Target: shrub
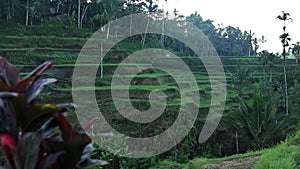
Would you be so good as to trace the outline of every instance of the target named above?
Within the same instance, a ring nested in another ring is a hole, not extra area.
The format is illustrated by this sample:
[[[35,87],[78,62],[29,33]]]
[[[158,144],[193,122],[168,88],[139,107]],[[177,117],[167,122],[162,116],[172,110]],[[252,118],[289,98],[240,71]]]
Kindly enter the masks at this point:
[[[106,162],[98,160],[92,160],[89,158],[94,148],[90,144],[91,140],[88,135],[83,132],[79,132],[74,129],[67,120],[64,113],[75,106],[71,104],[61,104],[57,105],[51,104],[36,104],[38,96],[43,89],[45,85],[57,82],[55,78],[40,79],[44,71],[52,66],[51,62],[46,62],[38,67],[21,80],[20,73],[18,69],[4,58],[0,58],[0,72],[2,73],[0,77],[0,136],[1,144],[7,159],[7,169],[64,169],[83,168],[98,164],[106,164]]]
[[[265,155],[260,158],[258,162],[254,165],[254,169],[282,169],[282,168],[286,169],[290,169],[299,168],[300,164],[300,147],[294,146],[289,146],[286,144],[282,144],[277,147],[273,149],[268,150],[268,151]]]
[[[300,146],[300,130],[298,131],[297,131],[295,135],[291,137],[290,136],[287,140],[287,144],[290,145]]]

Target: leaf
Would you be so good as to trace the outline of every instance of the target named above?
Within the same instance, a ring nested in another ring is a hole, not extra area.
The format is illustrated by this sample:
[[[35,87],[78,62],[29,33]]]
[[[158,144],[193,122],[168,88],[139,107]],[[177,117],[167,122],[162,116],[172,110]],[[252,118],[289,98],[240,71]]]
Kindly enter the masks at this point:
[[[99,117],[96,117],[94,118],[85,125],[84,130],[86,132],[91,128],[94,123],[100,119]]]
[[[0,166],[0,169],[8,169],[10,168],[5,168]]]
[[[38,161],[38,157],[40,148],[40,146],[42,139],[41,135],[39,135],[30,132],[23,135],[18,142],[17,148],[16,149],[18,153],[19,158],[23,169],[35,169],[36,165]]]
[[[0,59],[0,71],[2,72],[2,76],[4,80],[7,84],[9,86],[13,88],[16,87],[16,86],[20,79],[20,73],[18,69],[13,65],[6,60],[7,59],[1,58]]]
[[[13,98],[1,99],[0,100],[0,108],[1,106],[0,113],[0,134],[9,133],[14,137],[16,138],[17,134],[18,134],[18,130],[16,126],[17,126],[15,112],[14,114],[14,109],[15,109],[11,103],[12,100],[14,100],[14,96]]]
[[[66,153],[59,157],[58,162],[59,163],[55,164],[55,168],[59,169],[62,168],[74,168],[76,165],[80,160],[83,153],[83,151],[86,145],[88,145],[91,141],[91,139],[84,133],[80,133],[74,130],[67,120],[64,115],[60,114],[59,113],[57,118],[62,135],[62,141],[55,141],[53,140],[48,142],[50,148],[55,151],[60,151],[62,150]]]
[[[18,96],[18,93],[12,92],[0,92],[0,98],[5,99],[13,98],[14,97]]]
[[[87,159],[87,160],[81,163],[76,166],[76,169],[84,169],[93,167],[101,165],[99,166],[105,166],[109,164],[107,161],[96,159]]]
[[[15,141],[11,136],[12,135],[6,134],[2,134],[0,137],[1,141],[1,145],[9,161],[12,162],[13,158],[13,150],[17,145]]]
[[[76,169],[81,169],[93,167],[98,165],[105,166],[103,165],[108,165],[109,163],[105,161],[101,160],[90,159],[90,157],[92,153],[94,150],[93,146],[91,145],[93,144],[89,144],[87,145],[86,145],[83,151],[83,153],[79,162],[76,167]]]
[[[23,169],[22,166],[18,153],[19,152],[15,149],[11,149],[11,150],[13,154],[13,163],[10,165],[14,166],[11,168],[18,169]]]
[[[1,76],[0,81],[0,91],[9,91],[10,89],[10,88],[3,78]]]
[[[79,134],[77,133],[76,133],[70,124],[67,120],[64,115],[60,114],[58,115],[59,127],[62,132],[62,139],[68,143],[72,141],[74,137],[75,137]]]
[[[17,89],[22,90],[26,90],[28,89],[30,84],[34,81],[35,81],[41,76],[44,71],[52,66],[52,63],[50,62],[47,62],[43,63],[43,64],[39,66],[24,78],[18,83],[17,88]]]
[[[104,133],[101,133],[96,135],[92,137],[92,139],[101,138],[113,138],[116,136],[112,133],[114,132],[108,132]]]
[[[63,154],[65,152],[61,151],[60,152],[54,153],[49,155],[46,159],[41,162],[37,168],[38,169],[45,169],[52,168],[52,164],[53,166],[56,162],[59,156]]]
[[[28,103],[32,103],[32,101],[34,101],[43,89],[45,85],[57,82],[57,80],[53,78],[47,78],[49,79],[45,79],[39,80],[32,84],[28,90],[27,89],[26,95],[27,101]]]
[[[62,113],[66,111],[67,111],[67,109],[59,107],[55,105],[49,104],[45,104],[41,105],[32,105],[24,111],[23,112],[21,115],[20,122],[21,126],[24,131],[24,132],[29,131],[34,131],[39,130],[48,119],[52,117],[57,113]]]
[[[64,110],[76,109],[77,107],[77,105],[73,103],[64,103],[62,104],[58,104],[55,106],[59,107]]]
[[[19,125],[24,122],[24,120],[22,116],[25,111],[26,111],[27,107],[27,103],[25,97],[23,95],[19,95],[15,97],[14,97],[7,101],[10,103],[8,105],[11,110],[8,115],[9,117],[12,121],[13,124],[14,122],[16,126],[13,127],[21,126]]]

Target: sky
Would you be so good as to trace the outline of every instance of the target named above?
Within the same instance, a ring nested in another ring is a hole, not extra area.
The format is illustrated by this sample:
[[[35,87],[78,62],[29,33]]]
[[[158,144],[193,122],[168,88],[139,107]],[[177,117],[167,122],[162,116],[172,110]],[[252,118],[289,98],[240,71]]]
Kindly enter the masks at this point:
[[[175,7],[179,12],[179,14],[187,16],[196,11],[204,20],[209,19],[213,20],[216,28],[218,24],[223,24],[224,27],[229,26],[239,27],[242,31],[246,30],[247,31],[251,30],[255,33],[255,37],[259,38],[263,35],[267,38],[267,42],[263,46],[261,45],[258,51],[267,50],[274,53],[278,52],[281,53],[282,49],[281,43],[279,39],[280,34],[282,34],[283,21],[276,19],[277,15],[282,15],[282,11],[288,12],[293,20],[293,22],[288,21],[286,25],[287,29],[286,29],[290,34],[292,39],[292,43],[300,42],[300,0],[168,0],[167,3],[163,3],[164,0],[160,0],[161,5],[160,6],[172,14]]]

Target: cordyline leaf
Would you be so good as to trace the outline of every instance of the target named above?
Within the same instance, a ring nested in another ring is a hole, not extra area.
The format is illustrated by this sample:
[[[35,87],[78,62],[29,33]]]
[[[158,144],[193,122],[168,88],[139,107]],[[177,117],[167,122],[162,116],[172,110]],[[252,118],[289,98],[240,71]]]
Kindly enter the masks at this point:
[[[50,62],[47,62],[43,63],[43,64],[39,66],[24,78],[18,83],[17,88],[17,89],[22,90],[27,90],[29,86],[30,85],[35,81],[42,75],[44,71],[52,66],[52,63]]]
[[[3,149],[9,162],[12,163],[13,163],[13,152],[17,145],[14,139],[8,134],[2,134],[0,137],[2,149]]]
[[[52,115],[51,117],[47,116],[43,116],[42,118],[44,118],[38,122],[34,123],[34,125],[32,127],[28,128],[28,130],[33,131],[37,131],[44,134],[42,135],[45,137],[46,137],[55,131],[57,126],[58,126],[58,122],[55,116],[57,115]],[[65,104],[61,104],[55,105],[60,108],[61,108],[62,111],[56,113],[62,113],[68,110],[73,109],[77,106],[76,105],[71,103],[67,103]]]
[[[24,120],[22,116],[24,112],[27,108],[27,102],[24,96],[23,95],[19,95],[17,96],[12,98],[6,101],[9,103],[8,105],[11,110],[10,113],[9,118],[14,121],[14,122],[16,126],[14,127],[20,126],[21,123],[25,121],[22,120]],[[12,118],[13,116],[13,119]]]
[[[6,60],[7,59],[1,58],[0,59],[0,71],[2,72],[2,76],[4,80],[7,84],[9,86],[13,88],[16,87],[16,86],[20,79],[20,73],[18,69],[13,65]]]
[[[0,59],[0,71],[2,72],[2,76],[4,80],[7,84],[9,86],[12,88],[16,87],[16,86],[20,79],[20,73],[18,69],[13,65],[6,60],[7,59],[1,58]]]
[[[59,156],[63,154],[65,152],[61,151],[60,152],[54,153],[49,155],[46,159],[41,162],[37,168],[38,169],[47,169],[52,168],[52,167],[56,162]]]
[[[90,159],[90,157],[92,153],[94,150],[94,149],[91,143],[87,145],[86,145],[83,151],[81,158],[79,162],[76,166],[76,169],[83,169],[93,167],[98,165],[105,166],[103,165],[108,165],[109,163],[105,161],[101,160]]]
[[[21,116],[20,123],[22,129],[23,127],[23,132],[30,131],[36,131],[40,129],[43,125],[44,123],[48,121],[48,119],[52,117],[57,113],[62,113],[67,111],[69,109],[59,107],[55,105],[49,104],[45,104],[41,105],[31,105],[30,108],[23,112]]]
[[[107,132],[105,133],[101,133],[91,137],[92,139],[103,138],[113,138],[116,136],[112,133],[114,132]]]
[[[18,144],[16,149],[22,166],[22,169],[35,169],[36,165],[37,165],[40,146],[42,139],[41,135],[38,135],[34,133],[30,132],[25,134],[19,139]]]
[[[64,103],[62,104],[57,104],[56,106],[61,108],[65,110],[76,109],[77,107],[77,105],[73,103]]]
[[[18,93],[12,92],[0,92],[0,98],[5,99],[13,98],[14,97],[18,96]]]
[[[9,169],[17,169],[19,168],[15,166],[19,164],[18,161],[19,161],[18,158],[17,152],[16,150],[17,144],[10,134],[2,134],[0,137],[1,141],[1,145],[6,155],[8,161],[7,165],[8,164]],[[20,164],[19,167],[20,169]],[[15,164],[16,163],[18,164]]]
[[[84,130],[86,132],[91,128],[94,123],[100,119],[99,117],[96,117],[94,118],[85,125]]]
[[[54,132],[52,131],[55,131],[57,126],[58,126],[58,121],[57,121],[55,116],[50,117],[48,120],[44,119],[46,120],[41,126],[38,130],[38,132],[44,133],[43,134],[44,138],[45,137],[50,134]],[[68,103],[64,104],[59,104],[55,106],[62,108],[63,112],[66,110],[73,109],[77,106],[75,104],[71,103]],[[61,111],[60,113],[62,113]]]
[[[65,116],[61,114],[58,114],[59,126],[60,129],[62,133],[62,139],[67,143],[71,143],[84,145],[88,144],[91,140],[86,134],[77,132],[73,128],[67,120]]]
[[[67,120],[63,114],[58,114],[57,118],[62,135],[62,141],[52,140],[48,141],[49,146],[52,152],[64,151],[65,153],[61,155],[58,159],[58,162],[55,164],[54,169],[58,169],[62,168],[67,169],[73,169],[77,164],[80,160],[85,146],[91,142],[91,139],[84,133],[80,133],[74,130]]]
[[[93,167],[98,166],[105,166],[109,164],[107,161],[95,159],[87,159],[87,160],[81,163],[76,166],[76,169],[84,169]]]
[[[17,150],[13,148],[11,149],[13,156],[13,164],[12,162],[11,166],[14,166],[10,168],[18,169],[22,169],[22,165],[17,151]]]
[[[53,134],[56,130],[56,128],[58,125],[57,121],[56,121],[54,116],[52,117],[50,117],[38,130],[38,132],[43,134],[43,137],[48,137],[48,136]]]
[[[16,118],[14,111],[13,113],[14,108],[10,102],[9,100],[10,100],[15,97],[11,97],[13,98],[1,99],[0,100],[0,134],[4,134],[9,133],[15,138],[17,138],[18,132]]]
[[[32,101],[36,100],[37,97],[44,88],[45,85],[57,82],[57,80],[53,78],[47,78],[49,79],[45,79],[39,80],[32,84],[26,93],[27,102],[30,103],[32,103]]]
[[[94,149],[92,145],[90,144],[89,144],[85,146],[81,156],[80,159],[81,160],[77,163],[76,168],[80,168],[84,167],[86,168],[88,167],[87,164],[92,152],[93,152]]]
[[[10,87],[8,85],[2,77],[0,77],[0,91],[10,91]]]

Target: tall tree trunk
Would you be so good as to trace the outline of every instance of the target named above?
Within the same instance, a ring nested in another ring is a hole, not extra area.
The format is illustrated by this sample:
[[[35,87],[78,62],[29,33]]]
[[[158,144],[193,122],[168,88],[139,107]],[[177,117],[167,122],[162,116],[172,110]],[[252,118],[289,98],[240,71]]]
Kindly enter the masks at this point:
[[[165,21],[163,17],[162,24],[162,28],[161,41],[162,46],[164,46],[164,37],[165,25]]]
[[[287,115],[289,114],[288,109],[288,91],[287,80],[286,65],[286,48],[285,43],[287,42],[284,42],[288,39],[284,39],[283,48],[284,65],[284,75],[285,91],[285,106],[286,110],[285,110]],[[286,32],[286,24],[284,20],[284,25],[283,29],[285,35]]]
[[[238,155],[239,151],[239,147],[238,134],[236,130],[235,136],[236,148],[236,152]]]
[[[103,42],[101,42],[101,47],[100,56],[101,54],[100,59],[100,73],[101,75],[100,76],[102,80],[103,78],[103,56],[104,58],[103,53]]]
[[[130,30],[129,29],[130,33],[130,37],[132,34],[132,13],[130,16],[130,24],[129,28]]]
[[[142,48],[144,48],[146,37],[148,31],[149,23],[150,22],[148,17],[147,26],[146,24],[145,34],[143,38],[142,44]]]
[[[85,15],[86,17],[87,10],[89,6],[88,4],[84,9],[84,10],[81,17],[80,24],[80,28],[84,27],[83,26],[83,22]]]
[[[12,17],[14,20],[15,14],[15,4],[13,2],[12,7]]]
[[[249,46],[248,55],[250,58],[251,52],[251,47]]]
[[[287,116],[289,113],[288,108],[289,110],[288,105],[288,91],[287,80],[286,65],[286,60],[284,55],[284,75],[285,89],[285,102],[286,112]]]
[[[80,6],[81,2],[82,1],[78,0],[78,14],[77,15],[78,19],[77,20],[78,28],[81,28],[80,22],[81,18],[80,20],[81,16],[81,7]]]
[[[27,0],[26,3],[26,20],[25,25],[28,26],[29,18],[29,0]]]
[[[109,39],[110,31],[110,21],[107,25],[107,31],[106,38]]]
[[[7,18],[6,16],[7,21],[10,20],[10,7],[8,3],[7,8]]]

